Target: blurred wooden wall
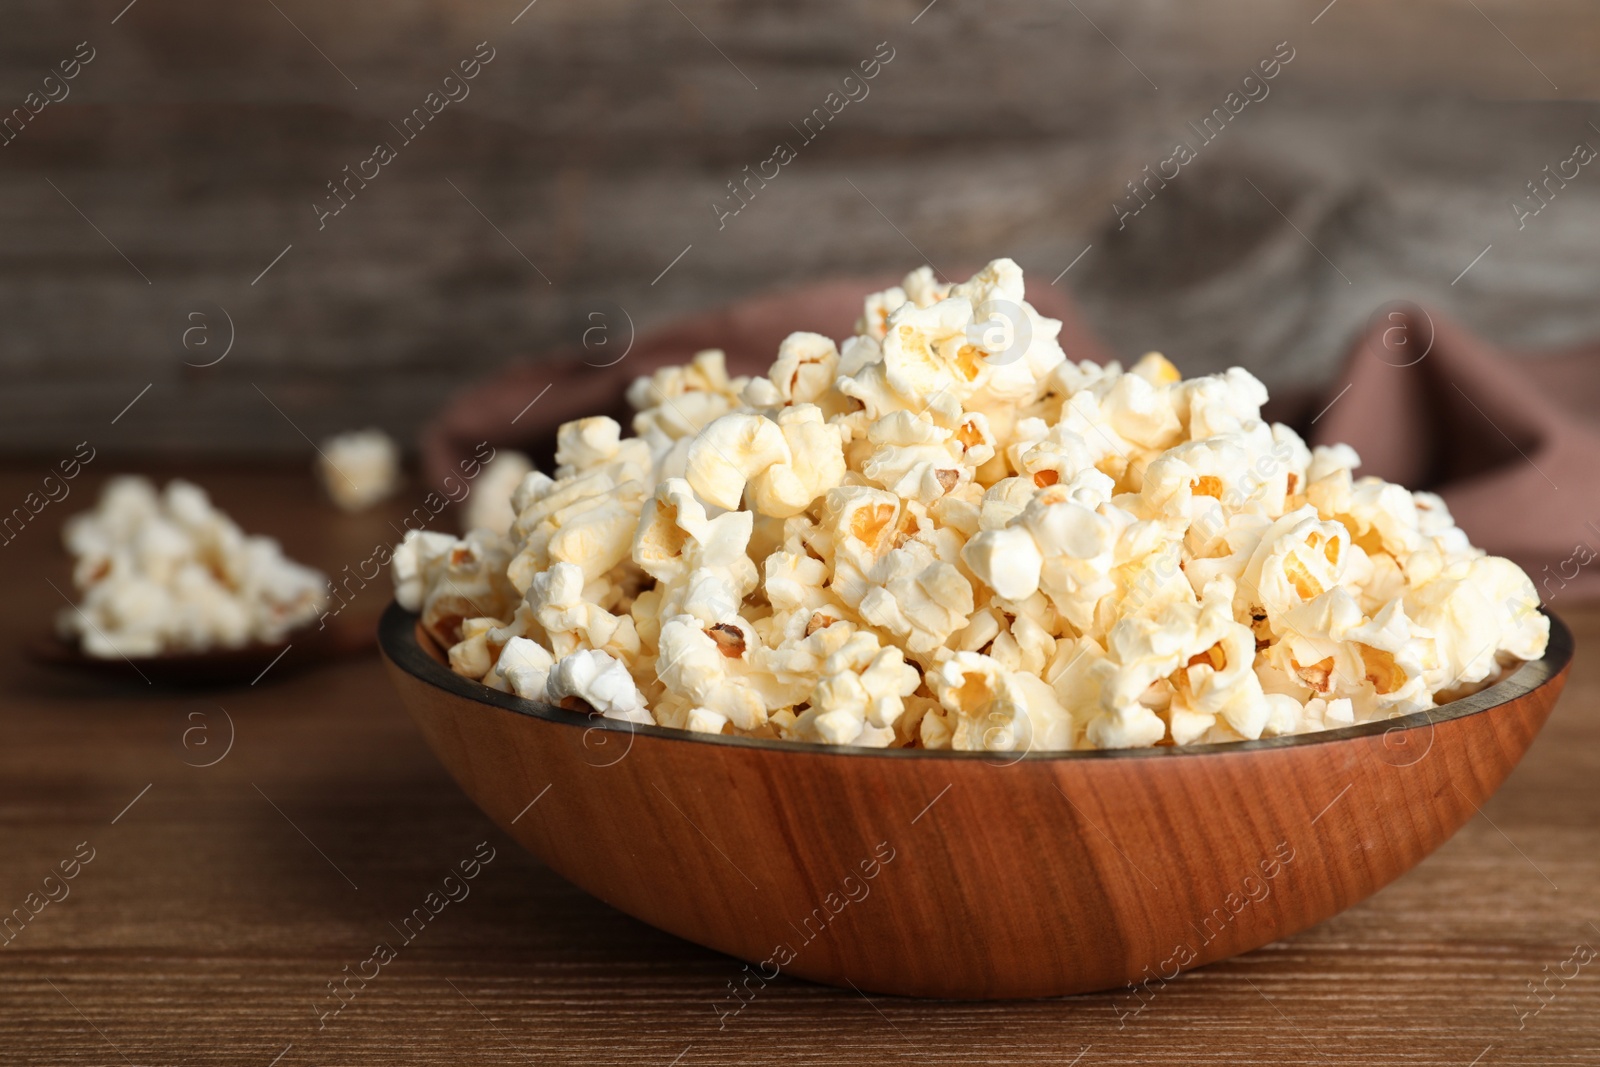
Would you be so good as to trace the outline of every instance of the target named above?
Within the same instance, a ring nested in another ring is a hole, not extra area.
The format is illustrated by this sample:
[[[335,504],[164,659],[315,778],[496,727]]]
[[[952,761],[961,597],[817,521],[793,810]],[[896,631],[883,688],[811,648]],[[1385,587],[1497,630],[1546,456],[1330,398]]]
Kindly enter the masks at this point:
[[[1521,228],[1509,203],[1582,140],[1599,147],[1600,18],[1591,2],[1478,0],[1259,2],[897,0],[797,4],[700,0],[404,0],[382,3],[13,0],[0,15],[0,113],[17,106],[86,40],[96,57],[0,151],[0,450],[50,454],[86,437],[113,451],[305,452],[308,436],[371,423],[408,437],[453,384],[517,355],[577,342],[596,311],[646,328],[680,313],[827,274],[906,270],[928,258],[948,273],[1005,253],[1045,286],[1089,247],[1064,278],[1096,327],[1125,354],[1161,347],[1192,372],[1243,362],[1275,385],[1325,380],[1349,336],[1385,299],[1416,298],[1511,344],[1553,344],[1600,333],[1600,164],[1586,167]],[[711,206],[746,164],[757,165],[882,41],[895,58],[747,207],[720,230]],[[1285,40],[1296,58],[1122,230],[1111,205]],[[356,166],[483,41],[496,58],[322,231],[313,208],[345,165]]]

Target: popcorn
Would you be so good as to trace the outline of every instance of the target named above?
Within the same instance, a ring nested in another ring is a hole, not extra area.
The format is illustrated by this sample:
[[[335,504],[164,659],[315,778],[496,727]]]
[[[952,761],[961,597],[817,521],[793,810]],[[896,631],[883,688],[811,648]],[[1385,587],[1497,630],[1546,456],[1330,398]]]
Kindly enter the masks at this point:
[[[174,479],[159,493],[146,478],[126,476],[109,481],[95,509],[72,516],[64,528],[64,543],[75,559],[73,582],[83,594],[82,602],[58,616],[58,632],[76,641],[84,654],[100,658],[136,657],[277,642],[319,617],[328,603],[328,581],[324,574],[286,559],[275,539],[246,535],[194,485]]]
[[[533,469],[532,461],[524,454],[511,450],[500,450],[482,470],[466,502],[463,520],[463,530],[487,529],[503,536],[508,535],[517,513],[511,502],[514,491]]]
[[[528,475],[513,495],[513,507],[520,506],[509,539],[521,545],[505,571],[508,580],[520,592],[525,592],[535,576],[560,561],[578,564],[589,581],[607,575],[629,557],[631,543],[646,493],[645,485],[633,477],[618,481],[619,471],[596,469],[553,480],[537,472]]]
[[[1073,728],[1071,715],[1061,706],[1050,686],[1038,677],[1008,670],[992,658],[975,652],[957,652],[928,677],[929,686],[947,714],[938,729],[950,731],[946,744],[936,746],[972,751],[1027,751],[1037,739],[1039,749],[1071,747]]]
[[[587,599],[583,570],[574,564],[559,561],[551,569],[536,576],[525,597],[525,602],[533,618],[544,631],[549,649],[560,658],[584,648],[601,649],[621,659],[638,654],[639,643],[632,617],[613,615],[595,602]]]
[[[843,452],[843,437],[839,427],[825,422],[821,410],[814,405],[806,404],[782,410],[777,420],[789,457],[759,471],[750,482],[751,504],[756,513],[777,518],[787,518],[800,514],[827,489],[838,484],[844,477],[847,467]]]
[[[391,554],[391,572],[398,603],[408,611],[420,612],[427,593],[438,581],[439,573],[451,551],[459,543],[458,539],[446,533],[411,529]]]
[[[416,605],[425,628],[447,649],[462,639],[462,624],[469,619],[509,617],[518,597],[506,577],[511,561],[508,541],[486,530],[474,530],[464,539],[410,530],[394,554],[407,559],[404,567],[396,566],[397,592],[404,591],[409,597],[415,587],[409,582],[401,586],[403,572],[409,574],[414,565],[419,573],[415,581],[425,589]],[[447,537],[448,544],[433,539]]]
[[[834,744],[852,744],[867,747],[888,747],[898,738],[893,727],[904,711],[904,699],[916,691],[922,680],[916,669],[906,664],[899,649],[881,647],[871,632],[858,632],[839,650],[828,657],[823,666],[823,676],[815,689],[810,708],[798,717],[793,729],[799,739]]]
[[[328,495],[339,508],[350,513],[363,511],[394,493],[401,483],[399,446],[386,434],[377,428],[341,433],[325,440],[318,449],[317,472]]]
[[[1044,560],[1032,534],[1023,526],[1009,526],[996,530],[981,531],[969,541],[963,551],[963,558],[974,573],[1000,597],[1015,600],[1027,598],[1038,590]]]
[[[608,718],[643,724],[654,723],[645,708],[643,697],[622,664],[604,652],[586,649],[564,657],[550,670],[544,696],[549,703],[575,710],[590,710]]]
[[[494,670],[509,690],[526,699],[542,700],[550,672],[555,662],[550,652],[537,642],[524,637],[512,637],[503,647]]]
[[[664,623],[660,632],[657,677],[669,690],[682,694],[696,707],[714,712],[743,730],[752,730],[766,720],[766,709],[758,694],[740,683],[737,672],[729,665],[729,659],[742,660],[748,650],[749,638],[742,628],[724,623],[707,626],[694,616],[682,615]]]
[[[839,366],[839,351],[833,341],[819,334],[799,332],[792,334],[781,343],[777,357],[767,377],[752,379],[744,393],[745,402],[754,407],[777,407],[800,403],[820,403],[829,396]]]
[[[608,417],[580,419],[559,429],[554,476],[531,471],[491,496],[509,507],[467,539],[412,533],[394,553],[397,600],[420,614],[459,673],[521,697],[694,732],[840,745],[1012,752],[1221,743],[1328,729],[1424,710],[1489,682],[1512,661],[1542,656],[1549,630],[1531,581],[1511,563],[1474,549],[1439,498],[1354,474],[1361,460],[1347,446],[1308,448],[1290,428],[1261,421],[1266,388],[1243,369],[1186,381],[1163,356],[1150,352],[1131,367],[1068,362],[1058,343],[1060,325],[1027,305],[1017,264],[998,259],[965,283],[946,284],[925,267],[865,301],[857,335],[841,342],[813,333],[790,334],[764,376],[729,377],[722,353],[709,350],[633,383],[633,438]],[[124,615],[160,608],[168,583],[121,587]],[[153,535],[143,549],[152,573],[169,574],[182,552]],[[152,504],[133,492],[119,505],[122,522],[139,523]],[[85,567],[98,567],[99,541],[84,531]],[[229,617],[220,603],[207,607],[219,628]]]
[[[764,416],[736,413],[721,417],[696,436],[687,453],[685,477],[696,493],[707,502],[728,510],[738,509],[747,481],[776,463],[788,463],[792,457],[787,441],[777,424]]]

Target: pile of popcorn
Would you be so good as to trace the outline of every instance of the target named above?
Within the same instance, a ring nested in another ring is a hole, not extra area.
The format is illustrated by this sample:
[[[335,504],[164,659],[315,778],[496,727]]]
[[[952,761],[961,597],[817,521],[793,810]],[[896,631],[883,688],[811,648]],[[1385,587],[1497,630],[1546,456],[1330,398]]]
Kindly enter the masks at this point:
[[[74,558],[73,582],[82,593],[82,601],[58,616],[58,631],[94,658],[145,657],[166,653],[237,647],[254,642],[276,642],[319,617],[327,600],[325,575],[286,558],[275,539],[247,535],[194,484],[175,479],[159,492],[145,477],[125,476],[110,480],[93,510],[75,515],[64,524],[64,543]]]
[[[844,745],[972,750],[1057,750],[1225,742],[1325,729],[1422,710],[1493,680],[1510,663],[1542,656],[1549,630],[1530,579],[1513,563],[1472,548],[1438,497],[1352,474],[1360,460],[1348,446],[1310,448],[1289,428],[1260,420],[1265,387],[1241,368],[1185,382],[1164,357],[1150,353],[1130,368],[1069,362],[1057,341],[1060,325],[1026,304],[1019,266],[1001,258],[961,285],[940,284],[926,267],[867,299],[857,335],[839,345],[815,333],[791,334],[765,377],[730,377],[717,350],[632,383],[633,438],[610,418],[583,418],[560,427],[555,477],[532,471],[514,489],[510,533],[411,533],[393,555],[397,597],[448,651],[452,669],[496,689],[617,719],[711,733]]]

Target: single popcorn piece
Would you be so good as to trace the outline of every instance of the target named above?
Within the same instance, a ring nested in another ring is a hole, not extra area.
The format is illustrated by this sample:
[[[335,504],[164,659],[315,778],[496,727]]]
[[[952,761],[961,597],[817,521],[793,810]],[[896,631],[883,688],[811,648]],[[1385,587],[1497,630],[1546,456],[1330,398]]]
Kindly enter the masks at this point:
[[[420,612],[427,593],[438,581],[440,571],[452,550],[458,543],[458,539],[446,533],[410,529],[400,544],[396,546],[391,554],[392,574],[397,600],[407,611]]]
[[[1542,656],[1550,629],[1532,582],[1516,565],[1474,549],[1439,497],[1356,474],[1361,460],[1348,446],[1309,447],[1290,428],[1261,419],[1266,387],[1242,368],[1186,381],[1161,353],[1147,353],[1130,368],[1069,361],[1058,341],[1061,325],[1028,305],[1020,267],[1005,258],[954,284],[921,267],[895,287],[866,297],[855,337],[790,333],[765,375],[731,377],[722,352],[708,349],[632,383],[633,437],[603,415],[562,425],[550,476],[508,459],[483,473],[469,537],[413,532],[393,553],[397,600],[421,619],[456,672],[508,693],[626,720],[700,733],[835,745],[1014,752],[1217,744],[1331,729],[1425,711],[1498,679],[1514,662]],[[245,625],[184,566],[182,544],[156,529],[141,543],[144,577],[114,587],[117,618],[165,618],[178,594],[215,630]],[[118,528],[146,523],[153,500],[126,490],[101,529],[79,531],[81,573],[96,575]]]
[[[607,718],[643,724],[654,722],[645,708],[643,697],[622,663],[603,652],[586,649],[564,657],[550,669],[544,697],[550,703],[575,710],[594,711]]]
[[[367,429],[342,433],[324,440],[318,449],[317,472],[328,495],[340,509],[352,513],[364,511],[396,492],[402,483],[399,448],[395,441],[381,430]]]
[[[685,477],[695,492],[708,503],[727,510],[738,509],[747,482],[775,464],[788,464],[794,457],[778,423],[759,415],[735,413],[717,419],[694,439],[687,452]]]
[[[81,601],[58,616],[58,631],[88,655],[100,658],[142,657],[277,642],[320,617],[329,603],[329,581],[322,573],[287,559],[275,539],[247,535],[211,502],[200,487],[175,479],[160,492],[143,477],[122,476],[108,482],[95,509],[72,516],[65,525],[64,542],[75,559],[73,581],[83,595]]]
[[[518,636],[507,641],[498,658],[495,672],[512,692],[526,699],[542,701],[550,672],[555,663],[552,655],[534,640]]]
[[[462,522],[463,532],[479,529],[486,529],[502,536],[507,536],[518,513],[512,505],[513,494],[533,468],[532,462],[526,455],[513,450],[499,450],[478,475],[470,490],[466,503]]]

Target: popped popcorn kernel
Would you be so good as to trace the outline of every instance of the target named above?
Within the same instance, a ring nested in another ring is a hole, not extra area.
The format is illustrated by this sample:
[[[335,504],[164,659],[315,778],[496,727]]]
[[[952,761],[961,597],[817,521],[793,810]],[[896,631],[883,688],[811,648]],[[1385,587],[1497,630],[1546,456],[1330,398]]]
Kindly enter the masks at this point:
[[[352,513],[364,511],[396,492],[402,481],[399,445],[386,433],[376,428],[337,434],[323,441],[317,449],[316,472],[328,496],[341,510]]]
[[[394,553],[397,600],[421,614],[457,672],[527,699],[693,732],[840,745],[1012,752],[1224,743],[1328,729],[1425,710],[1490,682],[1511,662],[1542,656],[1549,633],[1533,584],[1516,565],[1474,549],[1439,498],[1355,474],[1361,459],[1347,446],[1309,448],[1290,428],[1261,420],[1267,389],[1242,368],[1186,381],[1166,356],[1149,352],[1130,367],[1069,362],[1058,341],[1061,326],[1027,304],[1020,267],[1004,258],[955,285],[922,268],[866,300],[853,338],[790,333],[763,376],[730,377],[722,352],[710,349],[632,383],[633,437],[608,417],[582,418],[559,428],[554,476],[528,470],[509,495],[510,517],[464,539],[414,533]],[[128,615],[168,594],[131,582],[118,589]],[[98,581],[104,554],[84,554],[84,581]]]

